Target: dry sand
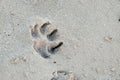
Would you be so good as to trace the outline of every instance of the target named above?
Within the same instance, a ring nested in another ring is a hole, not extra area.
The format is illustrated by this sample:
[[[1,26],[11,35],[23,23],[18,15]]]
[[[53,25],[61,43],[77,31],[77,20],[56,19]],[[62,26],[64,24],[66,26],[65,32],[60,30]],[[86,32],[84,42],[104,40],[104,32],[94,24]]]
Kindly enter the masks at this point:
[[[120,16],[120,0],[0,0],[0,80],[50,80],[53,76],[52,72],[59,70],[63,70],[72,72],[79,80],[120,80],[120,24],[119,20]],[[51,55],[50,59],[46,59],[41,57],[34,49],[32,45],[32,40],[30,32],[31,27],[29,26],[44,22],[46,20],[50,21],[59,31],[59,37],[56,41],[61,41],[65,44],[61,48],[55,55]]]

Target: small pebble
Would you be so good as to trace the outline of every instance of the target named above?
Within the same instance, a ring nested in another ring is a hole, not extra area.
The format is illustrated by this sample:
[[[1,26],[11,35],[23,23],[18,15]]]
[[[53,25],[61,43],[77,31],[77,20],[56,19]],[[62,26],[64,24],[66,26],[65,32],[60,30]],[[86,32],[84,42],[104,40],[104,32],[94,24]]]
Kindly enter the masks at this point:
[[[14,16],[16,14],[13,13],[9,13]]]
[[[100,72],[100,68],[96,68],[96,73],[99,73]]]
[[[26,62],[28,62],[28,58],[24,57],[23,56],[23,61]]]
[[[71,57],[70,56],[66,56],[67,59],[71,59]]]
[[[15,64],[19,63],[20,59],[19,58],[15,58],[12,62],[14,64]]]
[[[86,79],[87,75],[88,74],[83,74],[83,78],[84,76]]]
[[[7,35],[10,36],[10,34]]]
[[[115,68],[111,68],[111,72],[115,72],[117,70]]]
[[[112,37],[108,36],[109,37],[104,37],[105,40],[110,42],[111,40],[112,42]]]

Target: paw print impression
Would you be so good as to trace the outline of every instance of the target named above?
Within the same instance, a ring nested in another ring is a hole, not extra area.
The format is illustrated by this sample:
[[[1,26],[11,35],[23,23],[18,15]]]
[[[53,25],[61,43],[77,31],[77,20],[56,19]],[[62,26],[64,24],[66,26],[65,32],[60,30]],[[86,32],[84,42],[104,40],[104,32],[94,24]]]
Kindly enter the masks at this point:
[[[36,24],[33,26],[32,26],[31,30],[31,34],[33,43],[33,47],[37,53],[38,53],[44,58],[48,58],[53,54],[54,54],[58,51],[59,51],[60,48],[63,44],[63,42],[57,42],[56,40],[59,34],[58,33],[58,29],[54,28],[50,22],[46,22],[41,24]]]
[[[53,72],[53,77],[49,80],[78,80],[76,76],[71,72],[66,71],[62,70],[57,71]]]

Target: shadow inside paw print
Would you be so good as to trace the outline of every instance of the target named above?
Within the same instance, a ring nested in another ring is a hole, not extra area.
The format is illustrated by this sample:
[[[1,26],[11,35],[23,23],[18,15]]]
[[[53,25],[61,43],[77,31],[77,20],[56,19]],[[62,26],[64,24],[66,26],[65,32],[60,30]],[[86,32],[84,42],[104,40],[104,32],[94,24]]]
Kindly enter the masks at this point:
[[[52,54],[56,53],[63,44],[63,42],[58,42],[60,43],[55,42],[55,39],[59,36],[57,35],[58,29],[55,29],[51,28],[50,24],[51,26],[51,23],[50,22],[46,22],[41,25],[37,24],[32,27],[31,30],[31,34],[33,42],[33,47],[37,53],[38,53],[44,58],[49,58],[51,54]]]

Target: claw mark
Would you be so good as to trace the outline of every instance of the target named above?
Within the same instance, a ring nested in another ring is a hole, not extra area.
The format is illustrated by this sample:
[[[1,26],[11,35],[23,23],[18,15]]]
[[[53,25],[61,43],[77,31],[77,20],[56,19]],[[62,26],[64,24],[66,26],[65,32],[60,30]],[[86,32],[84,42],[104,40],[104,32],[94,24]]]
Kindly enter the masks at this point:
[[[56,35],[56,33],[59,31],[56,29],[54,30],[49,34],[47,36],[48,39],[52,41],[55,39]]]
[[[63,42],[60,42],[58,45],[54,46],[53,46],[48,50],[50,53],[54,53],[57,49],[58,51],[58,47],[59,49],[63,44]]]
[[[40,30],[42,34],[45,34],[46,29],[47,25],[50,25],[50,22],[48,22],[44,23],[41,27]]]

